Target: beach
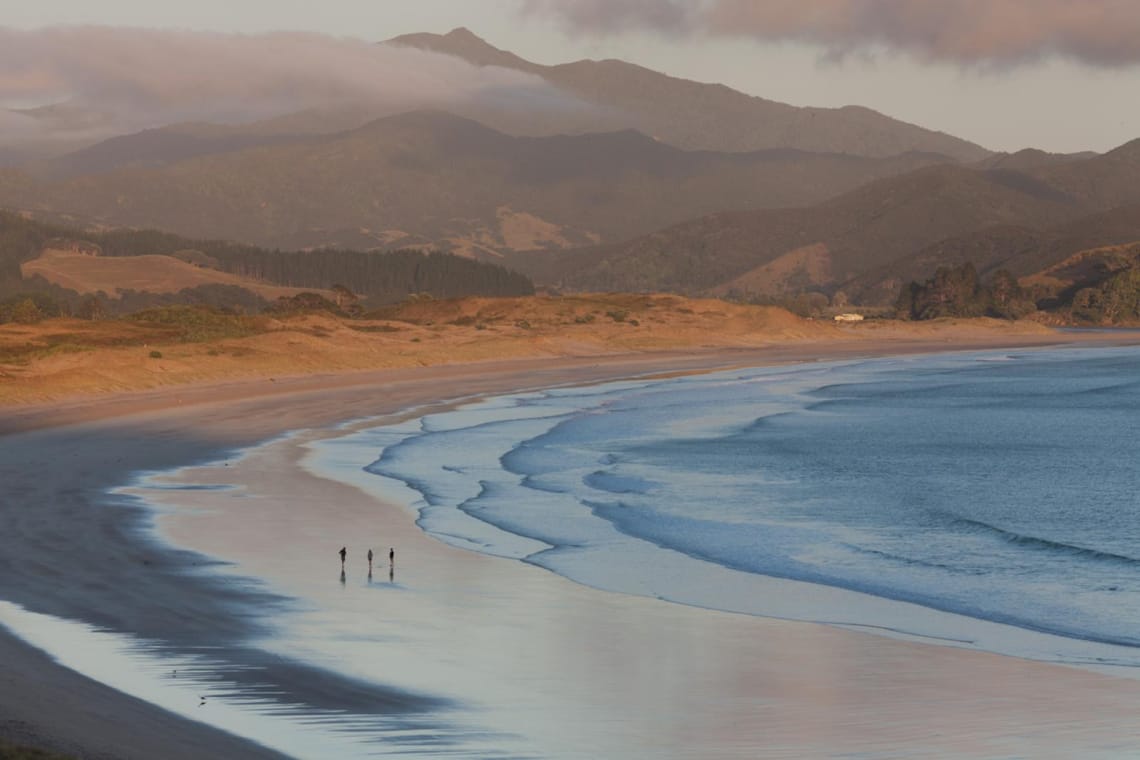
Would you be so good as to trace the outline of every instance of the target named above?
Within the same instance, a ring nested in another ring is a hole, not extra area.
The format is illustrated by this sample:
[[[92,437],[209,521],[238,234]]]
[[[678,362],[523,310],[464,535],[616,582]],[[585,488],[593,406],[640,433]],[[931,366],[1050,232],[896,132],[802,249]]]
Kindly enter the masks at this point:
[[[424,535],[406,510],[304,468],[305,446],[339,423],[401,414],[489,394],[667,373],[884,354],[1078,341],[1082,336],[986,336],[974,340],[845,341],[748,349],[501,361],[180,387],[39,407],[10,408],[0,421],[6,529],[0,537],[0,598],[21,608],[163,643],[158,655],[180,656],[212,646],[230,680],[255,690],[268,684],[313,710],[373,717],[380,729],[438,743],[439,755],[479,746],[488,756],[733,757],[865,756],[870,757],[1118,757],[1140,746],[1134,715],[1140,704],[1140,683],[1073,668],[799,623],[717,612],[594,590],[533,567],[456,549]],[[189,704],[182,718],[55,665],[25,642],[3,635],[0,737],[79,755],[129,757],[269,757],[275,750],[213,728],[208,709]],[[388,681],[352,678],[336,668],[314,668],[254,645],[273,636],[245,609],[289,606],[292,581],[301,595],[314,583],[354,604],[372,619]],[[180,484],[157,517],[121,488],[133,484],[135,473],[181,469]],[[253,495],[229,519],[232,531],[203,533],[194,513],[217,508],[217,490],[189,488],[197,482]],[[364,534],[398,547],[391,588],[383,545],[373,585],[364,578]],[[327,523],[314,525],[311,511],[280,509],[292,502],[335,504]],[[487,732],[456,703],[456,695],[482,700]],[[218,562],[235,564],[236,576],[285,578],[273,587],[232,581]],[[337,584],[335,550],[351,541],[347,582]],[[516,743],[512,735],[529,729],[539,744]],[[210,551],[174,551],[183,541]],[[233,453],[270,440],[243,458]]]

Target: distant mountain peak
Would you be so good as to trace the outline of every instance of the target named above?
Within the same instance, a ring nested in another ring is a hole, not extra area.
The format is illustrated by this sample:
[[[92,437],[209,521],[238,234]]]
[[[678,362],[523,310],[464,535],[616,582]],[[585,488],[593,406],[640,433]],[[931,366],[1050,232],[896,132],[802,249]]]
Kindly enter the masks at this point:
[[[524,118],[475,109],[471,113],[480,121],[513,134],[605,132],[632,127],[681,149],[738,152],[778,149],[847,154],[868,157],[888,157],[915,151],[941,154],[957,161],[980,161],[990,152],[959,138],[895,120],[864,106],[852,105],[841,108],[802,108],[739,92],[724,85],[703,83],[675,77],[619,59],[577,61],[545,66],[497,48],[463,26],[444,34],[424,33],[401,35],[384,44],[416,48],[461,58],[474,65],[509,68],[541,77],[550,85],[595,108],[591,113],[582,108],[569,119],[541,113]]]
[[[513,54],[495,47],[465,27],[458,27],[443,35],[432,33],[415,33],[398,36],[385,41],[384,44],[416,48],[458,57],[478,66],[497,66],[533,72],[543,68]]]
[[[443,36],[450,39],[466,41],[478,42],[491,47],[486,41],[474,33],[466,27],[461,26],[453,29]]]

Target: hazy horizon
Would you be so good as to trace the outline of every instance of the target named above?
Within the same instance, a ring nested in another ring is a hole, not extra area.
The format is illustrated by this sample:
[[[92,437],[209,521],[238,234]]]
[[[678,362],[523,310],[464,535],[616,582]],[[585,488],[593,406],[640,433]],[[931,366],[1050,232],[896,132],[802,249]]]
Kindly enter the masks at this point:
[[[6,12],[7,75],[0,75],[0,104],[9,108],[47,101],[76,82],[91,85],[85,71],[61,78],[58,50],[43,40],[85,33],[99,35],[111,45],[142,35],[213,33],[231,49],[247,46],[253,61],[264,61],[270,40],[280,48],[282,39],[304,40],[304,51],[336,49],[337,66],[353,66],[345,50],[411,32],[443,33],[463,25],[493,45],[539,63],[552,64],[587,58],[617,58],[682,78],[724,84],[749,94],[798,106],[864,105],[897,119],[973,141],[991,150],[1010,151],[1031,147],[1053,152],[1106,151],[1140,136],[1140,107],[1134,99],[1140,80],[1140,13],[1120,0],[1086,2],[1010,0],[999,7],[974,0],[935,3],[863,2],[823,0],[814,3],[758,5],[724,0],[677,2],[518,0],[431,0],[413,5],[389,2],[377,7],[354,0],[332,0],[318,8],[282,7],[260,0],[237,4],[206,0],[189,7],[160,7],[133,0],[109,0],[96,6],[68,0],[49,0]],[[456,98],[498,86],[495,76],[454,67],[407,80],[405,74],[421,71],[397,56],[387,62],[406,100],[439,104],[438,97],[416,97],[415,88],[445,87]],[[81,46],[71,49],[70,65],[132,75],[110,57]],[[309,79],[314,91],[376,91],[363,75],[345,74],[340,80]],[[271,75],[258,88],[230,92],[235,103],[272,102],[276,80]],[[202,65],[177,66],[186,60],[157,47],[168,68],[182,84]],[[515,78],[508,86],[535,87],[528,95],[549,96],[542,86]],[[10,43],[21,35],[38,38],[30,50]],[[10,132],[19,127],[10,118],[0,122],[0,129]],[[135,98],[134,84],[117,92]],[[309,63],[294,53],[281,58]]]

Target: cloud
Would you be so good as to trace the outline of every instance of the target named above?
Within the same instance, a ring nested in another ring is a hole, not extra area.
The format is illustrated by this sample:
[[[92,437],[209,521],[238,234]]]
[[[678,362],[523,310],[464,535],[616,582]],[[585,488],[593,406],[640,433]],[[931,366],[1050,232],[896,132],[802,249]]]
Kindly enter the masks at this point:
[[[828,55],[841,57],[853,52],[885,48],[931,62],[946,62],[970,66],[1012,66],[1051,56],[1064,56],[1095,66],[1126,66],[1140,63],[1140,11],[1135,0],[762,0],[665,0],[657,4],[646,0],[527,0],[525,12],[551,15],[572,31],[580,33],[615,33],[637,28],[669,33],[751,38],[763,42],[800,42],[820,46]]]
[[[37,134],[38,123],[36,119],[20,113],[0,110],[0,134],[10,140],[30,138]]]
[[[691,30],[697,18],[696,4],[682,0],[525,0],[521,9],[525,15],[543,15],[552,16],[559,20],[567,30],[573,33],[599,33],[606,34],[646,28],[654,30],[679,33]]]
[[[100,114],[107,132],[191,120],[245,122],[308,109],[351,105],[395,108],[440,107],[488,98],[545,101],[556,100],[560,95],[537,77],[505,69],[476,67],[456,58],[425,51],[307,33],[248,35],[109,27],[57,27],[35,30],[18,30],[0,27],[0,110],[66,102],[66,112],[86,130],[93,128],[91,114]],[[66,132],[68,119],[51,119],[56,128]]]

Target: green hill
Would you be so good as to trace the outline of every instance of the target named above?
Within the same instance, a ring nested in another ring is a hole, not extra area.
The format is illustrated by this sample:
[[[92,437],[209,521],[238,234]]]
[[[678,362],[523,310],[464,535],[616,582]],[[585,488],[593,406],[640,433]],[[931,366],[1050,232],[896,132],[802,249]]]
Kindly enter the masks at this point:
[[[875,179],[947,161],[943,156],[914,153],[883,159],[777,150],[739,154],[681,150],[628,130],[614,133],[534,138],[510,136],[443,112],[415,112],[377,120],[355,130],[330,136],[312,136],[148,166],[127,167],[60,180],[38,179],[12,171],[0,176],[0,204],[33,210],[42,215],[67,214],[90,224],[161,228],[192,237],[217,237],[279,248],[343,247],[370,248],[430,247],[493,260],[506,251],[566,248],[629,238],[692,217],[723,210],[812,204]],[[236,146],[226,138],[192,138],[162,132],[141,134],[73,159],[71,165],[96,167],[121,155],[154,156],[159,146],[192,152],[207,144]]]
[[[903,283],[924,278],[939,267],[973,263],[983,273],[1002,267],[1020,276],[1036,272],[1083,248],[1127,242],[1140,238],[1140,140],[1099,157],[1045,162],[1023,172],[1007,168],[980,169],[949,165],[922,168],[904,175],[875,181],[828,201],[809,207],[714,214],[682,223],[625,242],[523,259],[513,256],[508,261],[540,282],[581,290],[661,290],[692,294],[718,294],[750,299],[782,298],[802,292],[843,293],[846,299],[865,304],[891,304]]]
[[[449,298],[473,295],[512,296],[533,294],[533,284],[523,276],[495,265],[441,253],[426,254],[412,250],[377,253],[342,250],[307,252],[271,250],[219,241],[196,241],[153,230],[90,231],[43,223],[0,210],[0,305],[31,299],[46,313],[77,313],[94,308],[101,313],[123,313],[172,304],[199,304],[248,311],[267,307],[267,297],[288,296],[302,290],[339,292],[362,307],[398,302],[410,295]],[[41,259],[44,250],[63,251],[90,259],[83,267],[61,266],[57,256]],[[128,258],[135,263],[125,269],[119,264]],[[100,268],[96,259],[113,259]]]

